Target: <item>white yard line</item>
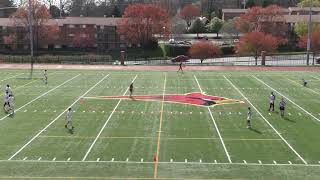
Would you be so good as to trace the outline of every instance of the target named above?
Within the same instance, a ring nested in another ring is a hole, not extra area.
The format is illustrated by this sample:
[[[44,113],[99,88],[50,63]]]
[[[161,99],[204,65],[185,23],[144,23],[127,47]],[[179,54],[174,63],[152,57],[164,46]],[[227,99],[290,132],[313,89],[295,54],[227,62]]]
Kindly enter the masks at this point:
[[[302,110],[307,114],[319,122],[320,122],[320,119],[319,119],[306,110],[290,99],[283,94],[278,91],[267,84],[266,83],[255,76],[253,74],[252,78],[253,77],[260,82],[272,90],[285,98],[290,102]]]
[[[276,133],[290,149],[299,157],[301,161],[303,161],[304,164],[308,164],[307,163],[304,159],[287,141],[274,127],[261,113],[251,102],[235,85],[225,76],[224,76],[226,80],[230,83],[233,88],[239,92],[243,97],[255,110],[262,118]]]
[[[122,100],[121,98],[116,105],[106,121],[99,132],[94,140],[87,151],[82,160],[83,161],[85,161],[92,149],[96,142],[99,138],[101,134],[105,128],[111,118],[118,107]],[[127,91],[128,93],[129,88],[129,86],[124,93],[123,96],[126,95]],[[132,81],[131,83],[133,83],[136,79],[138,75],[136,75]]]
[[[79,74],[61,84],[46,92],[30,101],[22,106],[16,109],[15,108],[15,113],[19,111],[30,104],[37,100],[53,91],[67,83],[72,80],[78,77],[79,76],[81,75]],[[10,114],[7,114],[7,115],[1,118],[0,121],[1,121],[10,116]]]
[[[286,164],[278,163],[277,164],[271,163],[265,163],[267,164],[259,163],[248,163],[246,164],[242,162],[240,163],[230,163],[206,162],[201,161],[203,162],[196,161],[198,162],[193,162],[187,161],[189,162],[181,161],[182,162],[175,161],[171,161],[169,162],[157,162],[160,164],[173,164],[194,165],[217,165],[244,166],[291,166],[312,167],[320,167],[320,164],[297,164],[291,163]],[[22,160],[0,160],[0,164],[2,162],[7,162],[36,163],[65,163],[69,164],[72,163],[76,164],[81,163],[100,163],[121,164],[154,164],[154,162],[146,161],[140,162],[142,161],[131,161],[127,160],[123,161],[111,161],[113,160],[107,161],[101,161],[100,158],[98,162],[97,160],[91,161],[71,161],[63,160],[65,161],[49,160],[41,160],[39,161],[35,159],[36,160],[24,160],[20,159]]]
[[[93,86],[77,99],[70,105],[60,114],[44,128],[39,132],[31,139],[17,151],[7,160],[10,160],[16,156],[18,154],[26,147],[35,139],[44,131],[57,120],[68,110],[68,108],[73,106],[74,105],[82,98],[87,94],[99,84],[105,79],[109,76],[109,74],[105,76],[98,82]]]
[[[19,73],[19,74],[9,77],[5,79],[0,80],[0,82],[10,79],[14,78],[23,74],[25,73]]]
[[[220,133],[219,129],[215,120],[212,114],[210,107],[207,108],[213,123],[220,139],[221,143],[223,147],[229,162],[230,163],[232,163],[232,161],[230,157],[229,153],[226,147],[222,137]],[[194,77],[201,92],[202,94],[203,92],[196,76],[195,74]]]

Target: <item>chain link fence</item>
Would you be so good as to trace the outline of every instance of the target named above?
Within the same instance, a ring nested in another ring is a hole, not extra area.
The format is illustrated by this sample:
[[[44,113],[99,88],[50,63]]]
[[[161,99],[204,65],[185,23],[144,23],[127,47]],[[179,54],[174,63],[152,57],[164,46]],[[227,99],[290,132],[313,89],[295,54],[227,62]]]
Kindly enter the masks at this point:
[[[108,55],[92,55],[70,56],[54,56],[46,55],[42,56],[34,57],[37,64],[45,63],[46,64],[88,64],[95,65],[99,64],[108,65],[120,65],[120,61],[118,59],[114,59]],[[208,65],[231,66],[255,66],[255,58],[252,56],[225,56],[223,57],[213,58],[204,60],[202,64],[199,59],[191,59],[184,63],[188,65]],[[275,54],[266,56],[266,66],[307,66],[307,53],[300,53],[298,54]],[[179,62],[172,62],[170,58],[133,58],[127,57],[125,61],[125,65],[175,65]],[[31,56],[24,56],[0,55],[0,63],[31,63]],[[320,58],[316,57],[314,59],[312,55],[310,57],[310,65],[320,65]],[[261,56],[257,59],[258,65],[261,65]]]

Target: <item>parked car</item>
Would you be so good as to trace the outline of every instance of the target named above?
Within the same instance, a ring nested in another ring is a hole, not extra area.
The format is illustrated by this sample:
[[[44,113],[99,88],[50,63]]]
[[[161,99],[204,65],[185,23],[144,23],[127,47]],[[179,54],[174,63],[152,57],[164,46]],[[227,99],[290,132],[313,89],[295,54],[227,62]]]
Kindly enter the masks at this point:
[[[191,59],[187,56],[183,55],[180,55],[176,57],[171,59],[172,62],[190,62],[187,60]]]

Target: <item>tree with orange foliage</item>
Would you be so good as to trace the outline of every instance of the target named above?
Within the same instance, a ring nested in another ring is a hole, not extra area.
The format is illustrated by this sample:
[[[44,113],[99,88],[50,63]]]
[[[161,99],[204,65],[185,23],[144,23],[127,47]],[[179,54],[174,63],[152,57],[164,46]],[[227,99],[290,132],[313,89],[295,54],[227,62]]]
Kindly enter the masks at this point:
[[[46,29],[46,24],[49,20],[50,16],[50,13],[48,9],[45,5],[41,3],[37,0],[33,0],[31,1],[32,7],[32,19],[34,35],[34,39],[33,40],[36,48],[40,47],[39,46],[40,41],[43,41],[42,37],[48,37]],[[28,10],[29,4],[28,6],[28,1],[25,1],[17,10],[12,16],[13,21],[14,21],[16,26],[20,26],[24,27],[27,32],[28,30],[29,21],[28,14]]]
[[[311,44],[310,49],[313,55],[313,65],[314,65],[316,53],[317,55],[320,51],[320,30],[318,30],[313,32],[312,31],[311,38]],[[302,36],[299,40],[299,47],[304,48],[302,49],[307,49],[308,34],[306,34]]]
[[[248,33],[244,35],[240,38],[239,43],[236,44],[236,52],[239,54],[253,54],[253,55],[255,59],[255,63],[257,66],[257,60],[262,51],[271,52],[272,52],[276,51],[281,42],[280,42],[278,38],[271,35],[272,34],[267,34],[263,32],[254,31]]]
[[[139,44],[144,47],[150,40],[152,40],[154,34],[168,34],[170,31],[170,26],[171,28],[169,16],[166,10],[165,10],[159,6],[151,4],[134,4],[128,6],[125,10],[121,20],[118,21],[118,28],[117,30],[118,34],[125,34],[128,41],[135,44]]]
[[[246,13],[242,15],[237,19],[236,24],[237,28],[240,32],[245,33],[254,31],[258,31],[273,35],[274,36],[285,38],[288,30],[288,27],[284,19],[284,16],[285,12],[283,8],[279,6],[275,5],[271,5],[264,8],[262,7],[253,7],[249,9]]]
[[[222,54],[222,52],[219,46],[215,44],[210,41],[205,40],[201,40],[199,41],[194,43],[189,50],[189,53],[192,58],[200,59],[200,60],[202,64],[204,60],[209,58],[213,58],[218,56]]]
[[[188,27],[190,27],[192,22],[192,20],[193,20],[198,17],[200,16],[200,8],[197,6],[190,4],[186,5],[185,5],[181,10],[179,14],[180,17],[186,21]]]

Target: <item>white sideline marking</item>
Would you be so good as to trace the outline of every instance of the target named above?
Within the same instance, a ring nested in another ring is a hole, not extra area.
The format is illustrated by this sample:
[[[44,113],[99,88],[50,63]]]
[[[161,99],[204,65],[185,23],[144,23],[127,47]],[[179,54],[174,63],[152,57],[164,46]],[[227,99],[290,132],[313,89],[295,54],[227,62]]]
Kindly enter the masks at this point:
[[[234,89],[238,91],[243,97],[255,110],[262,118],[276,133],[287,145],[300,159],[301,160],[302,160],[304,164],[308,164],[296,150],[288,143],[286,139],[283,138],[283,137],[273,126],[261,113],[251,102],[230,80],[225,76],[223,77],[232,85]]]
[[[277,163],[274,159],[273,162],[274,164],[278,164]]]
[[[287,162],[290,164],[292,164],[292,162],[290,161]]]
[[[261,160],[258,160],[259,164],[262,164]]]
[[[22,106],[17,109],[15,109],[15,112],[17,112],[21,110],[23,108],[27,106],[37,100],[51,92],[67,83],[72,80],[81,75],[79,74],[61,84],[50,90],[46,92],[32,100]],[[0,121],[1,121],[8,117],[9,116],[11,115],[9,114],[5,116],[0,119]]]
[[[39,157],[38,160],[39,161],[43,158],[41,157]]]
[[[93,86],[77,99],[70,105],[60,114],[45,127],[30,140],[24,145],[7,160],[11,160],[13,158],[19,153],[26,147],[35,139],[44,131],[50,126],[57,120],[67,111],[69,107],[71,107],[75,104],[82,98],[87,94],[99,84],[110,75],[108,74],[99,81]]]
[[[293,101],[291,100],[287,97],[270,86],[263,81],[253,75],[252,77],[253,77],[260,82],[275,92],[279,94],[285,98],[290,102],[302,110],[310,116],[316,120],[320,122],[320,119],[319,119],[303,108],[297,104]]]
[[[82,161],[85,161],[87,157],[91,151],[96,142],[99,138],[101,134],[105,128],[111,118],[116,110],[120,104],[122,100],[121,98],[116,105],[106,121],[99,132],[89,148],[83,158]],[[135,81],[138,75],[137,74],[131,82],[132,84]],[[123,96],[126,94],[129,89],[129,86],[124,93]]]
[[[51,160],[54,161],[56,160],[56,157],[55,157]]]
[[[183,162],[157,162],[160,164],[177,164],[196,165],[221,165],[240,166],[283,166],[310,167],[320,167],[320,164],[302,164],[304,163],[298,164],[288,164],[290,163],[284,164],[277,164],[271,163],[267,164],[251,163],[243,164],[245,163],[227,163],[229,162],[223,163],[218,163],[215,161],[214,163],[210,162],[201,162],[203,163],[195,162],[188,162],[186,163],[182,161]],[[115,162],[107,161],[98,161],[100,162],[94,161],[54,161],[44,160],[40,161],[34,160],[26,160],[24,161],[20,159],[21,160],[0,160],[0,162],[15,162],[34,163],[110,163],[129,164],[142,164],[140,163],[147,164],[154,164],[154,162],[150,162],[144,161],[146,162],[134,161],[113,161]]]
[[[220,139],[221,143],[223,147],[229,162],[230,163],[232,163],[232,161],[229,154],[228,150],[226,148],[225,144],[221,135],[219,129],[213,116],[211,110],[209,106],[208,108],[207,108],[213,123]],[[195,74],[194,77],[201,92],[202,94],[203,92],[196,76]]]
[[[27,112],[27,110],[22,111],[25,112]]]
[[[12,76],[2,80],[0,80],[1,82],[6,80],[11,79],[13,78],[21,75],[25,73],[19,73],[19,74]]]
[[[100,161],[100,157],[99,159],[98,157],[96,161],[99,162]]]
[[[29,157],[26,157],[22,160],[25,160]]]
[[[246,160],[243,160],[244,164],[247,164]]]
[[[71,159],[70,156],[67,160],[68,161],[72,160]]]

